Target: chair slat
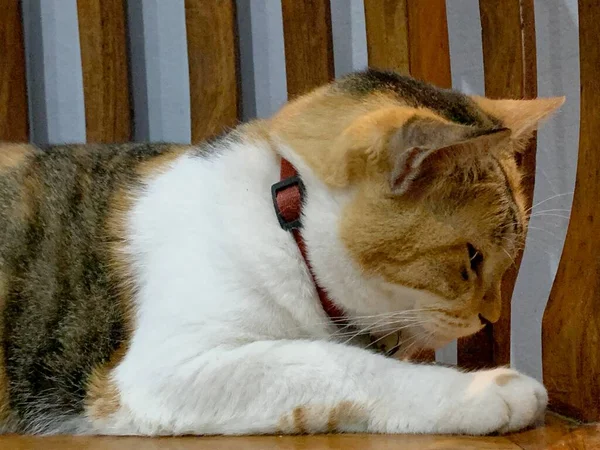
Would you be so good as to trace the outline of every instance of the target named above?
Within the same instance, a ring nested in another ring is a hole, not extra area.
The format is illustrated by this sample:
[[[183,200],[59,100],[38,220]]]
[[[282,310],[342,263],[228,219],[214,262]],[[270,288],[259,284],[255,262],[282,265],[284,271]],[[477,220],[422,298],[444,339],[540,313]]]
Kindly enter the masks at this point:
[[[2,55],[2,62],[0,66],[0,140],[11,141],[28,141],[28,115],[25,72],[24,44],[20,4],[13,0],[0,0],[0,44],[0,55]]]
[[[190,96],[192,141],[197,142],[219,133],[229,127],[234,127],[239,118],[239,96],[237,66],[237,54],[235,6],[234,0],[209,1],[199,0],[186,0],[185,5],[190,81]]]
[[[600,47],[598,43],[598,25],[600,21],[600,3],[596,0],[579,0],[579,44],[580,50],[581,116],[577,177],[571,217],[562,255],[544,316],[542,328],[543,368],[544,380],[550,394],[550,407],[566,415],[586,421],[600,421],[600,244],[597,221],[600,217],[600,203],[597,198],[600,187],[600,155],[597,148],[600,137],[600,116],[597,110],[600,103],[600,78],[598,72],[600,65]]]
[[[419,0],[408,0],[407,5],[408,16],[409,62],[410,74],[414,77],[427,81],[441,87],[451,88],[451,77],[446,5],[445,0],[430,0],[426,2]]]
[[[132,121],[130,108],[125,5],[125,0],[77,0],[83,77],[87,142],[128,142],[132,136]]]
[[[329,0],[309,0],[305,1],[291,0],[282,0],[282,7],[288,96],[292,98],[302,94],[313,88],[328,82],[334,78],[334,67],[330,4]]]
[[[367,35],[368,59],[369,65],[376,68],[389,69],[408,74],[409,68],[408,23],[407,0],[364,0],[365,15]]]

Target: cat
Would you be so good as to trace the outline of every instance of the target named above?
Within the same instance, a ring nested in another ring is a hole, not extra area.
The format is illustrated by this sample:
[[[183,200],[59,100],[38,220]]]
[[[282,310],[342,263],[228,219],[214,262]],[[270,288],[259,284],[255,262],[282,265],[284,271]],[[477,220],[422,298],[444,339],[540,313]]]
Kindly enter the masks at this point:
[[[442,89],[392,72],[368,69],[338,79],[284,105],[272,118],[245,123],[223,136],[195,146],[152,143],[65,145],[40,148],[33,145],[5,143],[0,148],[0,425],[1,431],[35,434],[194,435],[282,434],[331,432],[484,434],[518,430],[537,422],[546,407],[547,393],[539,382],[507,367],[468,373],[442,365],[412,363],[406,360],[415,351],[443,346],[454,339],[471,334],[500,317],[500,280],[523,242],[528,216],[517,158],[539,123],[562,104],[565,99],[494,100]],[[296,210],[291,220],[280,197],[285,194]],[[282,164],[292,176],[280,178]]]

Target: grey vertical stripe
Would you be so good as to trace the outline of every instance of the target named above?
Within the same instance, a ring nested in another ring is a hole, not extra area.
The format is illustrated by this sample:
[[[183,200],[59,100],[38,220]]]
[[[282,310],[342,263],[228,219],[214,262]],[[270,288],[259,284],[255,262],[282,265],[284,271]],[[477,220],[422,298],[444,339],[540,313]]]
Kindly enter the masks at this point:
[[[22,5],[25,40],[30,132],[30,141],[40,144],[49,144],[85,142],[85,117],[77,9],[76,0],[23,0]]]
[[[134,117],[134,141],[163,141],[181,143],[189,143],[191,139],[190,98],[185,11],[184,0],[129,0],[127,4],[132,90]]]
[[[366,68],[368,64],[366,29],[364,4],[363,0],[330,0],[334,57],[335,76],[339,77],[354,71]]]
[[[452,79],[453,88],[468,94],[484,95],[485,86],[484,80],[483,56],[479,0],[454,0],[446,2]]]
[[[446,2],[451,66],[452,82],[452,87],[464,93],[482,95],[484,94],[484,83],[483,60],[481,29],[478,0],[454,0]],[[448,364],[457,364],[457,342],[455,341],[436,352],[436,360]]]
[[[450,343],[444,347],[436,350],[435,353],[435,357],[436,361],[446,364],[457,365],[457,341],[455,340]]]
[[[262,118],[270,116],[282,106],[287,100],[287,88],[281,0],[237,0],[237,14],[240,51],[240,59],[242,102],[242,119],[247,120],[257,117]]]
[[[541,339],[541,327],[543,314],[561,256],[568,220],[560,216],[569,216],[576,175],[579,134],[579,108],[580,92],[578,20],[578,0],[535,0],[538,93],[540,97],[565,95],[567,100],[559,112],[542,126],[537,135],[537,154],[534,205],[541,202],[538,207],[534,207],[527,238],[527,243],[512,302],[511,355],[511,364],[520,370],[542,380]],[[535,214],[552,208],[548,216]]]

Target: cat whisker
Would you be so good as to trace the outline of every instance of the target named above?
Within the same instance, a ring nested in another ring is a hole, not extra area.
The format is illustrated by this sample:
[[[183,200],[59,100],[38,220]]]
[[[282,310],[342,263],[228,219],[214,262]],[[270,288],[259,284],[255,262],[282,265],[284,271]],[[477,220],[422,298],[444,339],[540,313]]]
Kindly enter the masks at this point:
[[[570,216],[560,215],[562,214],[544,213],[535,213],[531,215],[530,218],[541,217],[557,217],[566,219],[570,219]]]
[[[415,325],[416,324],[411,324],[400,328],[385,334],[377,339],[373,341],[364,348],[368,348],[386,338],[401,330]],[[421,322],[417,324],[420,324],[428,323],[431,321],[429,320],[425,320]]]
[[[552,209],[548,209],[540,211],[532,211],[532,214],[544,213],[549,212],[566,212],[570,213],[571,211],[571,209],[563,208],[556,208]]]
[[[515,269],[518,269],[517,265],[514,259],[506,249],[507,248],[502,247],[503,252],[506,254],[511,261]]]
[[[342,329],[356,326],[356,321],[375,319],[391,320],[396,319],[409,319],[418,317],[418,313],[430,311],[430,308],[421,308],[419,309],[415,309],[384,313],[370,315],[354,316],[339,318],[331,318],[321,321],[311,322],[311,324],[316,326],[321,325],[326,326],[333,323],[341,327]],[[301,326],[289,328],[292,330],[306,328],[306,324]]]
[[[427,322],[423,320],[417,320],[415,321],[403,321],[378,323],[369,325],[349,332],[333,333],[331,337],[341,337],[350,336],[357,337],[361,335],[365,335],[379,329],[383,329],[393,327],[400,327],[394,330],[400,330],[404,328],[421,324]]]
[[[370,315],[351,315],[352,319],[368,319],[381,317],[386,316],[395,316],[404,315],[410,313],[421,312],[430,310],[430,308],[420,308],[418,309],[413,309],[397,311],[391,312],[381,313]],[[346,319],[330,319],[333,320],[337,320],[342,321]]]
[[[574,194],[574,191],[573,191],[565,193],[559,194],[557,194],[552,196],[548,198],[533,205],[525,211],[527,213],[540,205],[545,203],[556,198]]]
[[[545,229],[533,226],[530,225],[529,228],[530,230],[534,230],[541,231],[550,235],[557,239],[559,239],[559,237],[554,233],[548,230],[545,230]]]
[[[364,327],[351,331],[352,332],[333,333],[332,336],[337,338],[342,337],[348,336],[352,337],[348,341],[352,340],[352,338],[368,334],[379,329],[392,327],[399,326],[399,328],[395,328],[395,330],[399,330],[426,322],[427,321],[422,320],[418,320],[408,321],[402,320],[404,321],[396,321],[380,323],[383,321],[378,321],[378,323],[368,325]]]

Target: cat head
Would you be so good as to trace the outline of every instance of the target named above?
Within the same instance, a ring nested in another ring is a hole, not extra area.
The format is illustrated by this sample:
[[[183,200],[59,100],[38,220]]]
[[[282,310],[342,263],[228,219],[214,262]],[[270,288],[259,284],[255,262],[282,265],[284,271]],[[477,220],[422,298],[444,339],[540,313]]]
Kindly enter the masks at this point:
[[[350,75],[290,103],[272,119],[272,128],[293,150],[331,192],[350,192],[336,223],[336,237],[359,274],[366,280],[380,280],[388,292],[416,292],[409,302],[400,297],[390,311],[389,297],[379,303],[375,297],[367,306],[345,304],[344,295],[333,299],[357,318],[356,325],[374,330],[380,335],[399,329],[422,346],[438,347],[454,339],[478,331],[484,323],[497,321],[500,314],[500,287],[502,278],[523,244],[528,217],[518,161],[539,123],[564,103],[564,98],[524,100],[494,100],[441,89],[394,73],[370,70]],[[376,329],[370,316],[380,321]],[[391,320],[380,322],[388,312]]]

